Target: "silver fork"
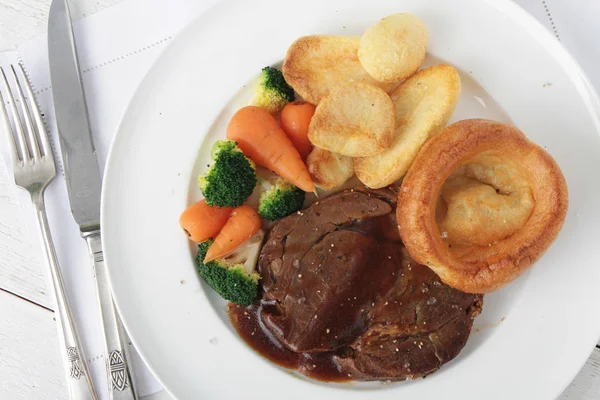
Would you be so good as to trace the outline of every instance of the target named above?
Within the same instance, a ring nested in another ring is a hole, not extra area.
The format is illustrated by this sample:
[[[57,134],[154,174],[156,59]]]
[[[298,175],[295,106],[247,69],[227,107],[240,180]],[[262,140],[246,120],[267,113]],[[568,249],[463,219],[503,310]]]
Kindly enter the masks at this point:
[[[0,77],[7,99],[7,105],[12,117],[12,127],[6,108],[0,87],[0,129],[4,130],[9,137],[9,145],[13,168],[14,178],[16,185],[29,192],[34,206],[44,244],[47,261],[50,267],[51,282],[55,293],[57,323],[62,356],[67,376],[67,385],[71,400],[98,399],[87,366],[85,354],[76,328],[58,263],[46,215],[44,200],[44,191],[48,184],[55,178],[56,170],[53,154],[40,112],[35,102],[31,88],[21,65],[16,68],[11,65],[12,76],[15,82],[16,91],[21,111],[20,115],[13,95],[4,71],[0,66]],[[24,89],[27,94],[27,100],[24,94]]]

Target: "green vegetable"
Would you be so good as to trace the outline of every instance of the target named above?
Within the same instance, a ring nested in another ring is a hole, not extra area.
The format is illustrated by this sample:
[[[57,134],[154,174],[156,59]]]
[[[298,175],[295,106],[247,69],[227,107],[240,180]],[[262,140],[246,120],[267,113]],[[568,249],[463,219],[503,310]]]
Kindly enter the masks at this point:
[[[227,207],[236,207],[242,204],[249,197],[257,183],[255,167],[253,161],[246,157],[237,146],[237,142],[220,140],[215,143],[211,151],[211,157],[214,162],[205,174],[198,177],[198,183],[208,205],[212,206]]]
[[[255,95],[251,105],[253,105],[267,109],[269,112],[274,113],[281,111],[285,105],[294,100],[294,91],[286,82],[281,71],[275,68],[270,67],[266,67],[262,69],[259,80],[254,89]]]
[[[245,244],[231,255],[224,259],[211,261],[205,264],[203,261],[209,248],[212,243],[212,238],[198,245],[198,251],[196,259],[197,269],[199,274],[206,282],[211,287],[222,297],[238,305],[246,306],[252,304],[258,294],[258,283],[260,276],[255,270],[255,268],[262,243],[264,233],[261,231],[252,238]]]
[[[258,212],[262,218],[272,221],[282,218],[295,212],[302,208],[305,198],[305,192],[282,178],[278,177],[273,181],[265,180],[260,184],[264,187],[259,200]]]

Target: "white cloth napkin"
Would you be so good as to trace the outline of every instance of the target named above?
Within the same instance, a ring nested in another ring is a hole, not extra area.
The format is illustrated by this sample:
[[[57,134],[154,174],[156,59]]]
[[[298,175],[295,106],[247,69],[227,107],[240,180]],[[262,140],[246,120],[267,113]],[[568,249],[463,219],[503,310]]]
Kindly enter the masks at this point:
[[[99,159],[103,169],[111,140],[117,128],[120,118],[139,83],[156,58],[181,29],[218,0],[128,0],[120,4],[85,19],[75,22],[74,26],[93,132]],[[71,216],[61,164],[61,174],[48,189],[46,196],[50,222],[59,260],[67,281],[68,290],[74,301],[76,316],[84,338],[93,376],[100,392],[101,399],[107,399],[106,382],[98,309],[94,295],[92,271],[86,247]],[[517,2],[540,20],[576,57],[596,87],[600,89],[600,47],[598,41],[600,30],[596,22],[600,16],[600,3],[595,0],[576,0],[569,2],[562,0],[517,0]],[[42,36],[24,43],[13,53],[0,53],[0,65],[17,62],[22,63],[26,69],[54,142],[57,143],[48,66],[46,37]],[[134,354],[134,372],[140,394],[145,395],[161,390],[161,386],[147,370],[138,356]],[[27,197],[14,192],[23,206],[23,216],[28,222],[32,234],[37,230]],[[6,156],[6,142],[0,141],[2,152]],[[54,152],[60,161],[59,151]]]

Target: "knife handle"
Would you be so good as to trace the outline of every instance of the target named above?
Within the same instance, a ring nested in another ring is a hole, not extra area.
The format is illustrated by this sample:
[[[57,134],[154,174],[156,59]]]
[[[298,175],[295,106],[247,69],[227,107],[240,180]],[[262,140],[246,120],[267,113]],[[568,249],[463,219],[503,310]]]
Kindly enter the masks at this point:
[[[56,300],[55,315],[63,364],[66,370],[66,381],[70,400],[98,400],[96,395],[87,364],[85,353],[75,325],[72,311],[68,300],[62,275],[58,262],[46,214],[43,196],[41,193],[32,198],[43,242],[46,257],[50,270],[51,281]]]
[[[81,234],[86,239],[93,264],[97,287],[97,294],[101,312],[102,324],[105,337],[106,351],[106,364],[110,399],[117,400],[137,400],[137,394],[134,387],[125,349],[127,345],[126,334],[119,318],[113,302],[106,266],[104,262],[100,230]]]

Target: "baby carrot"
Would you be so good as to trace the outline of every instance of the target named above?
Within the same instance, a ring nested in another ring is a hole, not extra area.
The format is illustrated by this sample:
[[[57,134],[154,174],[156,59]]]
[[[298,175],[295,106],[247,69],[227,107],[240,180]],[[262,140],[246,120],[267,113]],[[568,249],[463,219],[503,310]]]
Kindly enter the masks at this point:
[[[281,127],[292,142],[304,160],[306,159],[312,150],[313,146],[308,137],[308,133],[309,125],[316,108],[312,104],[300,101],[296,101],[288,104],[283,109],[280,118]]]
[[[253,106],[246,106],[237,111],[231,120],[227,129],[227,138],[237,142],[240,149],[257,164],[262,165],[306,192],[315,192],[315,187],[307,168],[298,151],[274,118],[268,111],[262,108]]]
[[[257,212],[248,206],[243,205],[234,209],[230,216],[218,235],[214,239],[205,256],[204,263],[220,258],[223,258],[230,254],[244,242],[249,239],[257,233],[261,226],[261,219]]]
[[[227,221],[233,209],[228,207],[214,207],[207,205],[204,199],[188,207],[181,215],[179,221],[180,225],[192,241],[197,242],[202,242],[218,234]]]

